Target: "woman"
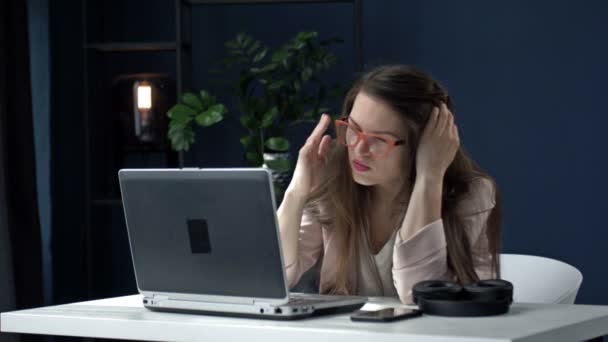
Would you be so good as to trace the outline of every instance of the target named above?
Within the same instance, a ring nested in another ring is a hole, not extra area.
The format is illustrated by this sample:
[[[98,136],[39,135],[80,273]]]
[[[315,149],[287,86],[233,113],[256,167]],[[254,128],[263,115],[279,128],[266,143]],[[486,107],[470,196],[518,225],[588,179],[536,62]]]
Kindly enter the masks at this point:
[[[501,222],[500,202],[495,183],[462,149],[452,110],[452,104],[445,88],[422,71],[406,66],[380,66],[366,73],[356,82],[346,96],[341,120],[335,121],[337,142],[325,133],[330,123],[330,116],[324,115],[300,151],[293,177],[278,211],[278,216],[287,276],[291,287],[295,285],[303,274],[321,257],[320,293],[371,296],[397,296],[405,303],[412,303],[411,290],[416,282],[431,279],[455,280],[463,284],[500,276],[498,253],[500,248]]]

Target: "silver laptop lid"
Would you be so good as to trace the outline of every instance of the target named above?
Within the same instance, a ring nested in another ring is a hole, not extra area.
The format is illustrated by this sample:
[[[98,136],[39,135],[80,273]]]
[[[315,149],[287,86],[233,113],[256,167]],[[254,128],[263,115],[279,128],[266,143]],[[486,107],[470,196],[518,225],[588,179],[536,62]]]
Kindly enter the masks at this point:
[[[123,169],[118,172],[125,216],[138,289],[144,295],[165,295],[175,298],[220,302],[249,303],[260,300],[266,302],[286,302],[288,291],[280,244],[271,174],[263,168],[250,169]]]

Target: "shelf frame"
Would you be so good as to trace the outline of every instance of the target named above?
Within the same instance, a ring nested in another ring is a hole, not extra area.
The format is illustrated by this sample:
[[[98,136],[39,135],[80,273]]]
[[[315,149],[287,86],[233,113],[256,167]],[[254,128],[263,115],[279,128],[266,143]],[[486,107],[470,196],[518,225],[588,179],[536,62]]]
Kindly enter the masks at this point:
[[[176,51],[179,43],[168,41],[166,42],[122,42],[100,43],[93,43],[85,44],[85,48],[102,52],[138,52],[171,51]]]

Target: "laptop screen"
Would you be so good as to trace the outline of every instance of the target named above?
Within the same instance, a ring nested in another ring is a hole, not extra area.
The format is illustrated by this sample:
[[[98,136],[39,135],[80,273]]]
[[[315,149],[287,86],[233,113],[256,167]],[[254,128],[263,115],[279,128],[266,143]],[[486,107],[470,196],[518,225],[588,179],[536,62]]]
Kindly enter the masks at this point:
[[[119,176],[126,220],[138,287],[142,291],[267,298],[286,298],[284,273],[280,255],[279,239],[275,218],[275,208],[269,173],[262,169],[149,170],[120,170]]]

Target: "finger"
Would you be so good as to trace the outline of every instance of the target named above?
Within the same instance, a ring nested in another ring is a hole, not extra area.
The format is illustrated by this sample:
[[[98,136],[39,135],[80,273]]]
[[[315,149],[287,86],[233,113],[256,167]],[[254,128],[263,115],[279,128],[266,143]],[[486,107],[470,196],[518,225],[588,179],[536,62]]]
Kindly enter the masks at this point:
[[[329,115],[325,114],[323,114],[320,120],[311,134],[309,138],[315,139],[319,139],[322,135],[327,129],[329,125],[330,121],[330,119]]]
[[[438,119],[439,112],[439,108],[437,107],[433,107],[425,130],[428,132],[433,130],[436,128]]]
[[[300,160],[305,160],[309,158],[310,147],[309,144],[305,144],[300,150],[299,153],[298,158],[298,162],[299,164]]]
[[[447,116],[446,124],[444,130],[441,134],[444,135],[448,135],[452,133],[454,125],[454,119],[452,114],[448,111],[446,116]]]
[[[443,102],[440,108],[436,131],[438,135],[441,135],[445,129],[447,124],[448,124],[448,120],[449,116],[447,111],[443,104]]]
[[[330,149],[332,140],[330,135],[324,135],[319,145],[318,152],[319,157],[323,159],[325,159]]]
[[[453,134],[454,140],[458,147],[460,144],[460,139],[458,129],[458,128],[454,123],[453,128]]]

